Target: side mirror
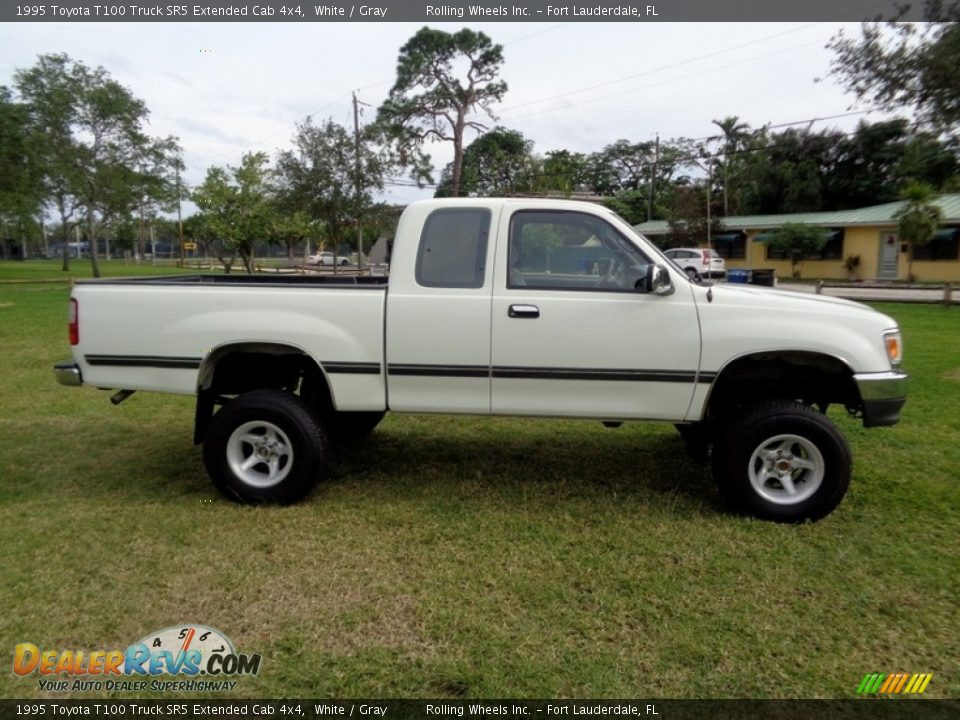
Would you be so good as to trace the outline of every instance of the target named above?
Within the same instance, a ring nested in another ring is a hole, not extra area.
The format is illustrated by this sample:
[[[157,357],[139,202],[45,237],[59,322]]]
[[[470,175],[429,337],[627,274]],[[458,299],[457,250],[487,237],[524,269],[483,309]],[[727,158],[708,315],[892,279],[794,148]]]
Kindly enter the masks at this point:
[[[666,296],[672,294],[675,289],[672,283],[669,273],[666,268],[661,265],[652,263],[647,266],[645,277],[639,280],[636,284],[636,290],[646,292],[660,296]]]

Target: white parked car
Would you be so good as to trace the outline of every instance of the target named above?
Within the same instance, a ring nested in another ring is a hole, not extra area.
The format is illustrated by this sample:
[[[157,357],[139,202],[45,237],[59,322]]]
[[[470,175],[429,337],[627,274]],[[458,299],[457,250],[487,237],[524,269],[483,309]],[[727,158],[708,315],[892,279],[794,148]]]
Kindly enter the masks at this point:
[[[342,256],[335,256],[333,252],[326,251],[312,255],[309,259],[310,264],[326,266],[333,266],[334,264],[342,266],[349,265],[350,263],[349,259]]]
[[[676,262],[679,266],[690,278],[703,277],[726,277],[725,261],[714,249],[692,248],[673,248],[665,251],[665,255]]]

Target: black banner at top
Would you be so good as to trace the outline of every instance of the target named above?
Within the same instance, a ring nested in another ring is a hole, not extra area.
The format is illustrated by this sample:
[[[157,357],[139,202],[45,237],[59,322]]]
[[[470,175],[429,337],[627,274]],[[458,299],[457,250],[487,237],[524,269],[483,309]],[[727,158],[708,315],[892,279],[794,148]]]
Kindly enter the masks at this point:
[[[892,0],[640,0],[490,0],[429,2],[425,0],[374,0],[364,3],[339,0],[316,0],[308,3],[295,0],[197,0],[179,3],[109,0],[59,0],[52,2],[4,3],[0,9],[0,21],[7,22],[407,22],[427,23],[448,22],[664,22],[854,21],[899,17],[905,20],[923,20],[923,3],[906,4]]]

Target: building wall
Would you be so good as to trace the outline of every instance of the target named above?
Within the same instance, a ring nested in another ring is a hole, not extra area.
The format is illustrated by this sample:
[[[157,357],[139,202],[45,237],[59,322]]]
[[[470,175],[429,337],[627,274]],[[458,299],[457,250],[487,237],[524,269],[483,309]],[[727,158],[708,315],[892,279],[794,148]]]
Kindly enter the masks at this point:
[[[894,228],[874,226],[870,227],[850,227],[845,229],[842,258],[838,260],[806,260],[798,265],[801,279],[848,280],[849,274],[844,264],[846,258],[853,255],[860,256],[860,264],[856,269],[855,279],[866,280],[880,278],[880,258],[882,238],[896,233]],[[766,244],[753,240],[762,230],[750,230],[748,236],[745,259],[727,260],[727,269],[748,268],[773,268],[778,278],[791,278],[791,262],[787,260],[766,260]],[[942,261],[914,261],[913,272],[919,281],[960,282],[960,261]],[[906,280],[908,275],[908,255],[898,246],[897,254],[896,279]]]

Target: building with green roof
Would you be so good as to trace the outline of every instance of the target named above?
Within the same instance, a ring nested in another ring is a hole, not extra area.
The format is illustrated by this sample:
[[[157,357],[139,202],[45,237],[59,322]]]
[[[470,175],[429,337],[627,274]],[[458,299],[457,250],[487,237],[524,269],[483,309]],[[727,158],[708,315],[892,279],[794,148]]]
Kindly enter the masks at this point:
[[[907,246],[898,240],[896,214],[905,201],[900,201],[863,208],[841,211],[749,216],[729,216],[723,220],[723,230],[711,239],[711,244],[727,261],[727,268],[773,268],[779,277],[790,277],[791,260],[769,248],[765,242],[771,231],[788,223],[800,223],[814,225],[829,230],[829,240],[818,256],[806,258],[800,265],[800,278],[817,279],[843,279],[853,276],[859,279],[907,279]],[[960,281],[960,194],[944,194],[935,201],[942,213],[941,227],[932,241],[914,252],[913,274],[921,281]],[[667,221],[653,221],[633,226],[640,232],[662,245],[669,232]],[[848,268],[848,259],[859,259],[852,273]],[[707,238],[702,238],[701,247],[707,247]]]

